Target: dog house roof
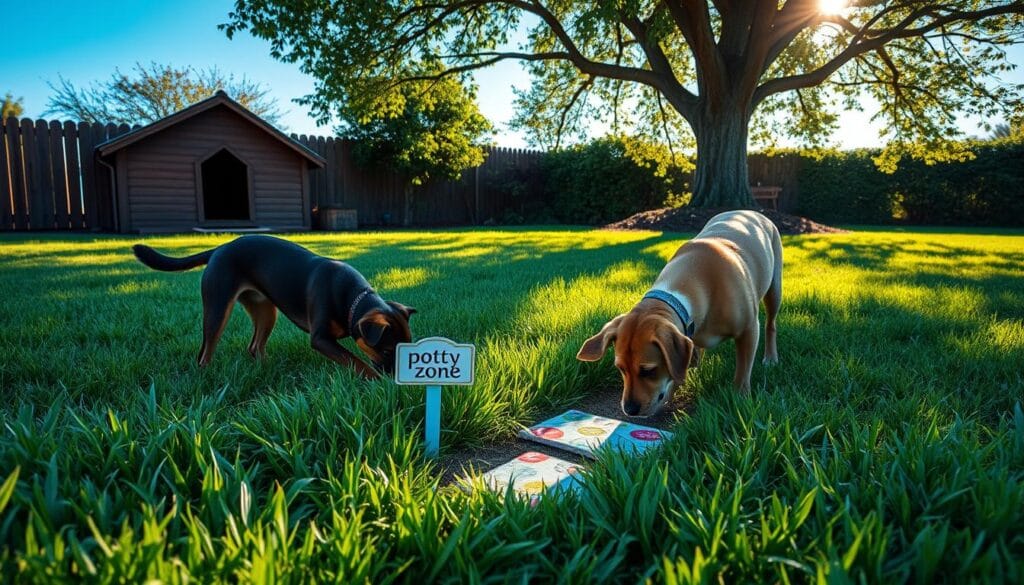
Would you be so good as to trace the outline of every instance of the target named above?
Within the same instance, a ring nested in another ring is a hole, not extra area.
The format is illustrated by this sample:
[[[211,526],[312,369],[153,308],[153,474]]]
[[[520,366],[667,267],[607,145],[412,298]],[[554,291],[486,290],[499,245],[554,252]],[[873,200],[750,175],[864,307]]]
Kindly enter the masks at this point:
[[[324,167],[326,163],[324,158],[291,138],[231,98],[222,90],[218,90],[214,95],[153,123],[98,144],[97,149],[101,156],[105,157],[167,128],[218,106],[224,106],[258,127],[307,160],[319,167]]]

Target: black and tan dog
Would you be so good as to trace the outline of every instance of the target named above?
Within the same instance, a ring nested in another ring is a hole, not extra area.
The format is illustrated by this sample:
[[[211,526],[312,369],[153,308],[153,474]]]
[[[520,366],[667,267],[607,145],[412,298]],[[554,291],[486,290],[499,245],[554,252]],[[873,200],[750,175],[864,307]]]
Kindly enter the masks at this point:
[[[354,367],[364,377],[376,377],[376,372],[338,343],[338,339],[351,336],[377,369],[390,373],[393,367],[396,344],[411,341],[409,318],[416,310],[381,298],[359,272],[345,263],[317,255],[292,242],[268,236],[251,235],[241,237],[213,249],[183,258],[168,257],[145,245],[137,244],[132,248],[136,256],[147,267],[163,271],[181,271],[207,264],[202,279],[203,321],[203,342],[198,358],[199,366],[209,364],[236,301],[241,303],[253,321],[254,331],[248,350],[256,358],[262,357],[267,340],[275,324],[278,310],[299,327],[310,334],[312,347],[330,359],[342,365]]]

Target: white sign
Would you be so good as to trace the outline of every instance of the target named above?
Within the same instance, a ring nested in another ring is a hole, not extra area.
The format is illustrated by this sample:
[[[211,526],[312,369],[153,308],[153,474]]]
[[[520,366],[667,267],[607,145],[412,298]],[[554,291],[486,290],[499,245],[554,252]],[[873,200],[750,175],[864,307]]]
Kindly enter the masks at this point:
[[[395,379],[396,383],[406,385],[471,385],[474,381],[475,359],[475,347],[471,344],[458,344],[449,339],[441,337],[429,337],[414,343],[401,343],[396,346],[396,358]]]

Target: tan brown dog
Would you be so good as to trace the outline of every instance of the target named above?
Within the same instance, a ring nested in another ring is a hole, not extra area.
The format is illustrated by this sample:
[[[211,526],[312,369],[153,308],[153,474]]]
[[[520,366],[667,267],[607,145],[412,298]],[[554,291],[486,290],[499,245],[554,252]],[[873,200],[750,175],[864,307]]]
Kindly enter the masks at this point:
[[[680,248],[658,276],[652,288],[632,310],[609,321],[599,333],[584,343],[577,356],[582,361],[599,361],[610,344],[614,343],[615,364],[622,374],[624,385],[621,407],[626,415],[650,416],[671,398],[674,388],[684,384],[688,367],[696,366],[702,349],[715,347],[722,339],[733,338],[736,344],[735,386],[743,393],[749,393],[751,372],[759,339],[758,303],[763,299],[766,309],[766,340],[763,364],[775,364],[778,360],[776,341],[776,319],[782,296],[782,248],[780,235],[774,224],[759,212],[742,210],[718,214],[711,218],[699,234]]]

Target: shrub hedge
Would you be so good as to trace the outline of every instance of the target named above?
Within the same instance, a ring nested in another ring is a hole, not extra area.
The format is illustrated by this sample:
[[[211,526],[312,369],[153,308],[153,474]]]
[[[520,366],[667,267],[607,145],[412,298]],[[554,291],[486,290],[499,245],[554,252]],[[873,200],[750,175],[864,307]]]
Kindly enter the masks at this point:
[[[541,160],[544,199],[550,207],[551,214],[560,222],[578,224],[596,224],[616,221],[639,211],[685,202],[691,164],[683,156],[671,154],[667,148],[623,136],[610,136],[568,149],[546,153]]]
[[[824,222],[843,224],[895,224],[1024,226],[1024,141],[1018,138],[972,144],[973,160],[930,164],[905,158],[891,174],[880,171],[873,160],[881,153],[878,149],[833,152],[822,155],[801,152],[795,175],[786,170],[783,187],[796,192],[795,203],[786,211]],[[619,220],[639,211],[688,202],[692,163],[664,147],[621,136],[610,136],[571,148],[542,154],[538,170],[526,177],[503,175],[503,181],[488,188],[508,190],[518,202],[516,212],[497,219],[507,223],[539,223],[600,224]]]
[[[819,158],[804,155],[798,178],[799,192],[796,213],[824,222],[844,223],[1015,226],[1024,225],[1024,141],[1003,140],[972,144],[974,158],[968,161],[930,164],[917,160],[902,160],[895,173],[887,174],[877,170],[872,159],[879,152],[863,150],[835,153]]]

